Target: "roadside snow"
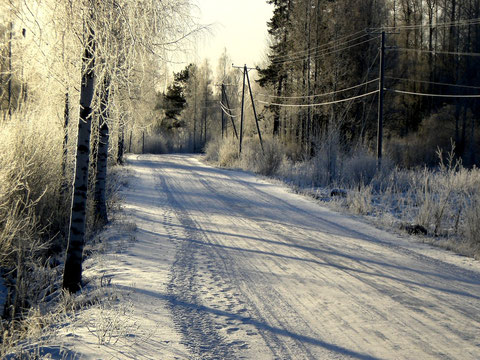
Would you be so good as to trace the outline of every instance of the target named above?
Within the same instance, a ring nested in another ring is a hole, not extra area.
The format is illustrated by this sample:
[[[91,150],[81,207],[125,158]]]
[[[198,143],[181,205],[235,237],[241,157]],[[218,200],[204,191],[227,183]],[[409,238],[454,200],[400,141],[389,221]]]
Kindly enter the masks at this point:
[[[100,284],[104,301],[77,312],[72,323],[62,329],[57,341],[79,358],[90,359],[341,359],[479,359],[480,354],[480,265],[478,261],[452,254],[373,227],[360,219],[326,209],[313,200],[290,192],[286,186],[269,182],[244,172],[216,169],[203,164],[198,157],[186,155],[129,155],[127,168],[130,174],[129,186],[124,189],[123,228],[110,229],[103,236],[108,249],[105,255],[91,257],[86,263],[85,275]],[[132,223],[136,224],[135,241],[131,237]]]

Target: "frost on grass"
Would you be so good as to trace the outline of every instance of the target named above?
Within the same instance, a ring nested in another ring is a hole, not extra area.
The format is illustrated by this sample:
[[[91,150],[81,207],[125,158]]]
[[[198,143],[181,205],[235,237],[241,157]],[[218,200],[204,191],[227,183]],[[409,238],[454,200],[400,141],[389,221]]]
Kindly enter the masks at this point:
[[[65,329],[68,329],[69,337],[75,338],[75,332],[85,331],[94,339],[95,344],[104,345],[120,343],[129,337],[129,331],[135,331],[136,324],[132,319],[132,306],[128,299],[112,285],[108,274],[103,273],[89,272],[89,268],[93,268],[102,262],[106,253],[121,253],[135,241],[136,224],[122,219],[118,219],[87,242],[84,255],[86,259],[84,264],[86,275],[83,289],[77,294],[70,294],[61,290],[60,285],[62,272],[59,266],[52,269],[46,268],[39,268],[31,273],[36,275],[36,280],[31,282],[44,289],[42,297],[37,306],[31,308],[21,321],[8,323],[2,322],[3,337],[0,350],[3,357],[11,359],[64,358],[72,359],[76,358],[75,352],[68,347],[60,343],[58,339],[65,338]]]

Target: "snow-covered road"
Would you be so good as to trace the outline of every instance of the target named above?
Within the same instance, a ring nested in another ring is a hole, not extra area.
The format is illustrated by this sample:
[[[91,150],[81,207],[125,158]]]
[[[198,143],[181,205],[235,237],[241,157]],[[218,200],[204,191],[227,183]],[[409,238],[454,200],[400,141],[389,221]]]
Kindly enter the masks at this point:
[[[214,359],[480,359],[480,268],[478,262],[419,244],[382,231],[354,218],[328,210],[312,200],[292,193],[284,186],[271,183],[244,172],[223,170],[207,166],[193,155],[131,156],[127,159],[131,178],[130,185],[124,192],[126,217],[137,224],[137,242],[109,264],[114,283],[121,291],[128,291],[133,304],[135,323],[147,336],[119,352],[113,345],[107,353],[112,357],[164,359],[177,358]]]

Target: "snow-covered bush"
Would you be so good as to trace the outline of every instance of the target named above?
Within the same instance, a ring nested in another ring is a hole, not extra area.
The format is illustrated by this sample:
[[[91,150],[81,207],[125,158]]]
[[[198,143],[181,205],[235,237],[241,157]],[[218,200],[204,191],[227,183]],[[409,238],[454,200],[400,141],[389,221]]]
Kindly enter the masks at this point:
[[[373,209],[372,200],[372,190],[371,186],[362,186],[357,190],[352,190],[347,193],[347,205],[350,210],[354,213],[358,214],[365,215],[369,214]]]
[[[256,173],[264,175],[274,175],[280,166],[283,156],[282,148],[276,140],[271,138],[263,139],[263,151],[258,138],[247,138],[244,144],[240,160],[242,168],[247,169]]]
[[[206,160],[210,162],[217,162],[219,158],[220,147],[222,143],[222,139],[218,138],[215,138],[208,142],[206,146],[205,147],[205,160]]]
[[[237,166],[237,161],[239,158],[239,153],[238,140],[232,138],[228,138],[223,140],[220,145],[218,151],[218,165],[225,167],[232,166]]]

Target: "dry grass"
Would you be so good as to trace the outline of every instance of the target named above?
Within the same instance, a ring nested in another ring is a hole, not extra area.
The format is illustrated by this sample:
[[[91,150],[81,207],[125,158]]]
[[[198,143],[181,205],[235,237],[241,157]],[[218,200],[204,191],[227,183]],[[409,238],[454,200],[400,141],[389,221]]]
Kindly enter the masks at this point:
[[[480,170],[476,168],[468,169],[455,159],[453,147],[447,154],[437,150],[437,158],[440,164],[437,168],[409,170],[397,168],[387,157],[382,162],[382,169],[378,171],[376,157],[361,148],[349,153],[342,152],[338,139],[333,135],[325,138],[315,152],[316,156],[307,160],[299,161],[289,158],[287,148],[270,139],[265,142],[265,156],[256,139],[245,139],[242,155],[238,155],[238,141],[233,139],[211,142],[207,148],[207,159],[224,167],[241,168],[261,174],[277,177],[301,192],[311,192],[329,194],[332,188],[345,189],[347,198],[333,198],[335,205],[357,214],[370,215],[376,218],[379,223],[390,226],[405,228],[405,224],[420,225],[428,231],[424,240],[469,256],[480,257]],[[322,196],[323,199],[333,200],[328,196]]]

